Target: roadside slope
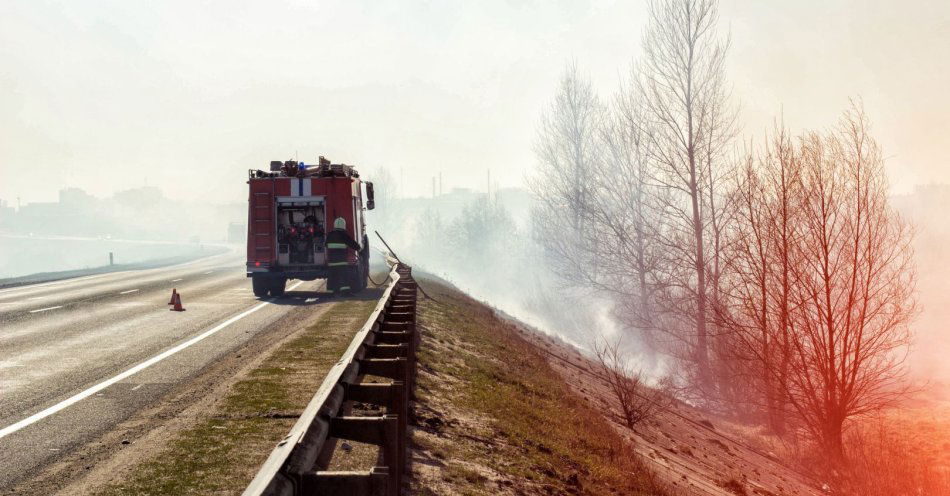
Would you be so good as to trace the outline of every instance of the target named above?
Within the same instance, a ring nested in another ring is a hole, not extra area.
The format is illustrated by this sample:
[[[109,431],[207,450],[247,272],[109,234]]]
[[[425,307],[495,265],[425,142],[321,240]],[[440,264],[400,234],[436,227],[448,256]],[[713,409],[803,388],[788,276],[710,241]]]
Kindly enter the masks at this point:
[[[597,365],[575,349],[514,320],[444,284],[417,273],[416,278],[437,301],[420,299],[419,319],[422,335],[415,425],[413,494],[450,495],[479,494],[672,494],[714,496],[747,495],[767,496],[820,494],[813,481],[780,463],[762,444],[749,441],[757,436],[746,427],[734,425],[679,403],[633,431],[605,417],[614,405]]]
[[[418,318],[422,335],[414,424],[412,436],[413,466],[412,495],[522,494],[660,495],[675,494],[648,469],[621,435],[579,395],[575,394],[545,359],[545,355],[522,335],[518,327],[498,317],[493,310],[453,289],[416,274],[416,278],[437,301],[420,298]]]

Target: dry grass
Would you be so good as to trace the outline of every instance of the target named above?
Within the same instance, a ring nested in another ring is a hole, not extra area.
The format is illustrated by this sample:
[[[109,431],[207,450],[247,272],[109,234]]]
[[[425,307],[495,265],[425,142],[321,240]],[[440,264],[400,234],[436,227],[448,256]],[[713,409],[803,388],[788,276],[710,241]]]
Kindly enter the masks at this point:
[[[671,494],[641,462],[630,446],[599,413],[573,393],[536,348],[520,337],[517,330],[484,306],[452,290],[424,281],[427,288],[440,302],[423,301],[419,308],[424,342],[421,350],[416,427],[413,437],[415,474],[412,494],[529,494],[656,495]]]
[[[891,412],[883,417],[865,421],[851,431],[847,439],[849,465],[839,483],[841,491],[851,495],[872,496],[931,495],[935,496],[950,495],[950,467],[948,460],[950,453],[950,406],[944,405],[925,409],[907,408]]]
[[[803,438],[797,441],[789,437],[783,440],[773,436],[753,434],[752,429],[743,436],[777,452],[780,459],[787,460],[826,485],[830,493],[848,496],[950,496],[950,403],[927,402],[925,406],[903,406],[892,409],[872,418],[857,419],[849,425],[845,438],[846,466],[837,468],[832,467],[822,452]]]

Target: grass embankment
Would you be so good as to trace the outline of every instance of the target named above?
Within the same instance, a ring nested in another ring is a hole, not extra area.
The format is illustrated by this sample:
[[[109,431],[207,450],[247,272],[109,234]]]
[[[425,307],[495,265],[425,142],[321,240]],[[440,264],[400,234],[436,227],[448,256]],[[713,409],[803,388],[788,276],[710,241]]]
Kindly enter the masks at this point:
[[[521,337],[517,328],[494,314],[489,308],[445,286],[421,278],[423,285],[439,302],[420,299],[419,318],[422,335],[413,448],[413,471],[412,494],[587,494],[662,495],[670,492],[644,467],[630,447],[599,413],[577,396],[549,366],[540,352]]]
[[[169,441],[167,447],[137,465],[123,481],[98,490],[99,495],[129,495],[239,494],[251,479],[278,441],[285,436],[329,370],[346,349],[356,331],[361,327],[376,305],[376,301],[351,300],[338,303],[304,331],[282,345],[258,367],[231,387],[225,398],[192,427],[182,431]]]

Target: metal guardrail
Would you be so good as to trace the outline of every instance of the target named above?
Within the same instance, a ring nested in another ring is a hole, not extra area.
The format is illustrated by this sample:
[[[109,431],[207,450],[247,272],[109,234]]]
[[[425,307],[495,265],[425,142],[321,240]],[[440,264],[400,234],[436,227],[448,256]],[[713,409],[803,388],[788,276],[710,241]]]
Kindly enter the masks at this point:
[[[408,266],[398,263],[389,274],[390,281],[374,311],[341,358],[333,367],[289,433],[271,453],[243,494],[247,496],[343,494],[393,496],[400,494],[408,464],[407,424],[409,399],[415,383],[415,359],[419,341],[416,326],[417,287]],[[365,471],[326,471],[336,449],[337,440],[347,440],[380,446],[376,465]],[[351,400],[385,407],[385,414],[373,416],[351,416],[346,407]],[[388,378],[390,382],[361,382],[365,375]]]

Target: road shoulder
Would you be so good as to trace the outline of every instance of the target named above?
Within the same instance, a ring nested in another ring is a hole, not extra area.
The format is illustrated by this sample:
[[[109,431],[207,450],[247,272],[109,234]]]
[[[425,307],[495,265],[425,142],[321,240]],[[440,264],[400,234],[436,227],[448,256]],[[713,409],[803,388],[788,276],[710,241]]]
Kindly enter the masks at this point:
[[[313,311],[292,312],[216,363],[207,367],[190,380],[177,386],[150,406],[48,466],[35,476],[10,488],[16,494],[206,494],[211,487],[234,493],[242,476],[249,480],[257,466],[286,431],[338,356],[375,305],[375,290],[369,290],[365,298],[342,300],[313,307]],[[209,462],[216,463],[214,471],[203,473]],[[219,464],[239,456],[244,462]],[[299,395],[293,389],[300,386],[308,393]]]

